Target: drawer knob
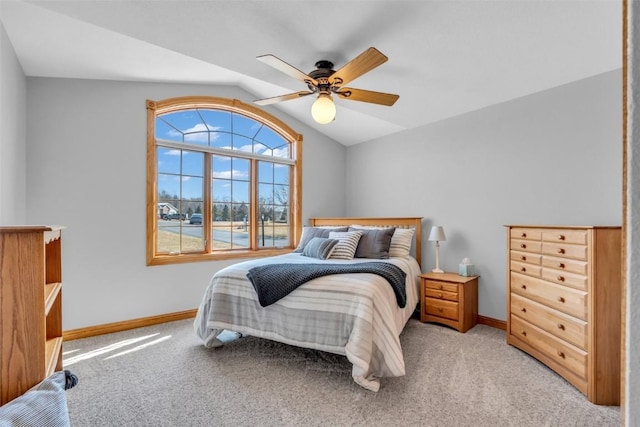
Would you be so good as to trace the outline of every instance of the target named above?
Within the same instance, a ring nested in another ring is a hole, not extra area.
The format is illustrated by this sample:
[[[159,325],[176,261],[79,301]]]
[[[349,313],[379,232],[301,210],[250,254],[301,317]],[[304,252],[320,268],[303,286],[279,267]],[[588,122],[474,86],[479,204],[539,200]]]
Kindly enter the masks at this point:
[[[558,239],[562,241],[566,240],[565,239],[565,236],[561,234],[562,235],[558,235]]]
[[[527,335],[526,331],[521,331],[521,335],[526,336]]]
[[[524,244],[522,244],[519,246],[523,249],[526,249],[527,245],[526,247],[526,244],[522,243]]]
[[[563,358],[564,359],[565,359],[565,355],[562,351],[558,351],[557,353],[559,357]]]
[[[521,272],[526,272],[526,268],[525,267],[521,267]]]
[[[557,251],[557,253],[561,254],[565,254],[565,249],[561,248],[560,247]]]
[[[565,281],[565,278],[562,276],[558,276],[557,279],[558,281],[563,282]]]
[[[563,269],[565,268],[565,264],[563,263],[558,263],[558,267]]]
[[[560,296],[560,297],[557,298],[558,301],[562,303],[566,302],[565,301],[565,300],[564,298]]]
[[[527,236],[527,234],[523,232],[522,234],[521,232],[521,237],[524,238],[528,237]]]
[[[522,312],[526,313],[526,311],[527,311],[525,307],[522,307],[521,310]]]
[[[565,330],[565,326],[563,324],[559,324],[557,325],[558,329],[563,330]]]
[[[437,307],[437,308],[439,312],[443,312],[443,308]]]
[[[526,290],[526,285],[525,284],[521,284],[521,289]]]
[[[527,259],[527,257],[525,256],[521,256],[521,260],[524,261],[528,260]]]
[[[443,290],[443,286],[441,284],[439,287],[439,290]]]
[[[439,293],[438,296],[438,298],[443,298],[443,294],[441,293]]]

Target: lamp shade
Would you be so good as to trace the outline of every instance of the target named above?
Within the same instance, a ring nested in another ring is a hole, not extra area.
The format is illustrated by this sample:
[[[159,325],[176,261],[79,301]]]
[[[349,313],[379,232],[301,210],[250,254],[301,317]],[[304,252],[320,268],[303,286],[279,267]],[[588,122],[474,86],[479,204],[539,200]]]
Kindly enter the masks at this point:
[[[446,238],[445,233],[442,226],[432,226],[428,239],[430,241],[446,241]]]
[[[311,112],[313,119],[318,123],[323,124],[327,124],[335,119],[336,112],[336,108],[331,96],[325,93],[321,93],[313,104],[312,107]]]

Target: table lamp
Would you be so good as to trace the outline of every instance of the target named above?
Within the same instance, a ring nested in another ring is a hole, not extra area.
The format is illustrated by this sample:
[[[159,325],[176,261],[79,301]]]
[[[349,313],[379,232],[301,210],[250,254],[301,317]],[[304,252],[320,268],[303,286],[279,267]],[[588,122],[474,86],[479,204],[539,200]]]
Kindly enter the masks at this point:
[[[446,237],[442,226],[432,226],[428,239],[430,241],[435,241],[436,257],[436,267],[431,272],[438,273],[444,273],[444,271],[440,269],[439,264],[439,241],[446,241]]]

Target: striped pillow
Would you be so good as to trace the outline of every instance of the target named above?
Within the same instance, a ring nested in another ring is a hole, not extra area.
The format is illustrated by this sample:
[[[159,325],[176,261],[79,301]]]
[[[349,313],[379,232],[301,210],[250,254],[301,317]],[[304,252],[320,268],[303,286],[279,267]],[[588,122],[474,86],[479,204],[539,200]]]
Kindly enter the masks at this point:
[[[389,257],[406,257],[410,256],[410,252],[414,233],[414,229],[410,228],[396,228],[392,236],[389,251]]]
[[[360,239],[362,235],[362,231],[356,231],[338,232],[332,231],[329,235],[329,239],[337,239],[338,243],[336,244],[332,253],[329,259],[343,259],[348,260],[353,259]]]
[[[302,255],[315,258],[322,259],[326,259],[330,257],[338,241],[334,239],[314,237],[308,243],[303,250]]]

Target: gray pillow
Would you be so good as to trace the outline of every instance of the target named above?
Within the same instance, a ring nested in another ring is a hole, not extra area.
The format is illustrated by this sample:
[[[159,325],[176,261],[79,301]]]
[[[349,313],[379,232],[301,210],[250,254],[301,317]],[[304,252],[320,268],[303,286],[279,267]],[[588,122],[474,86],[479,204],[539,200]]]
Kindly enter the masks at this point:
[[[70,426],[65,391],[66,377],[64,371],[55,372],[36,387],[31,390],[0,407],[0,426],[26,426],[61,427]]]
[[[309,242],[303,249],[302,255],[309,257],[317,258],[323,260],[329,258],[334,249],[336,245],[339,241],[336,239],[323,238],[317,237],[313,237]]]
[[[391,244],[391,240],[395,230],[395,227],[385,228],[381,228],[363,229],[355,227],[349,227],[349,231],[362,231],[362,235],[359,241],[354,257],[357,258],[384,259],[389,259],[389,249]]]
[[[294,251],[296,253],[302,253],[305,247],[311,239],[315,237],[328,238],[331,231],[347,231],[349,227],[339,227],[335,228],[323,227],[314,227],[304,226],[302,232],[300,242],[298,246]]]

